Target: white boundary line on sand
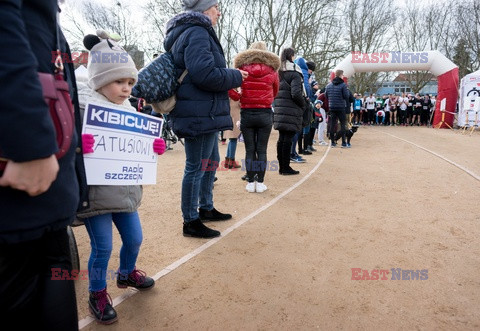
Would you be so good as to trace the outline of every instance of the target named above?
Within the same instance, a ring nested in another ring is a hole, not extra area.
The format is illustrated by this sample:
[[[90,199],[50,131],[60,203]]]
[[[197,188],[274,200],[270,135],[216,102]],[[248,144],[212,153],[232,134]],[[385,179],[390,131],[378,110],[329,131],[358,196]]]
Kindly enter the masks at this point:
[[[198,255],[222,239],[227,235],[264,211],[272,206],[302,184],[314,174],[325,160],[331,148],[329,145],[323,156],[311,171],[296,183],[266,204],[261,207],[223,231],[221,236],[208,241],[191,252],[182,257],[160,271],[152,277],[155,281],[168,274]],[[115,307],[139,291],[131,289],[123,294],[113,299],[113,306]],[[79,330],[85,327],[95,320],[90,316],[87,317],[79,321]]]
[[[395,138],[410,144],[431,154],[438,157],[443,160],[449,163],[465,172],[474,178],[478,181],[480,181],[480,176],[476,174],[472,171],[453,161],[452,161],[441,155],[424,147],[412,142],[394,135],[380,130],[376,130],[386,135],[388,135]]]

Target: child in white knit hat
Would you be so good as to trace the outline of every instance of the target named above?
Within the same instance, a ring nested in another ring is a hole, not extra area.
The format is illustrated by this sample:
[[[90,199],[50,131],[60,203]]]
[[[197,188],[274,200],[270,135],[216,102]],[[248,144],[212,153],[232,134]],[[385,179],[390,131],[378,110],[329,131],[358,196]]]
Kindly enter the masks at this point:
[[[111,324],[117,320],[117,315],[112,305],[111,299],[106,290],[107,284],[106,279],[112,274],[107,270],[112,248],[112,222],[116,225],[122,239],[122,246],[120,250],[120,264],[116,277],[117,286],[121,288],[133,287],[142,290],[151,289],[155,282],[142,271],[137,269],[135,265],[143,237],[139,216],[137,210],[140,204],[142,196],[142,189],[141,185],[125,186],[89,185],[89,207],[76,215],[83,220],[91,241],[91,253],[88,264],[89,282],[89,309],[98,322],[104,324]],[[111,103],[128,107],[135,111],[128,100],[132,89],[137,80],[137,70],[132,59],[124,49],[113,39],[103,31],[97,31],[97,35],[87,35],[84,39],[84,45],[90,51],[88,65],[88,88],[79,91],[80,107],[82,115],[86,103],[93,102]],[[93,153],[94,135],[84,134],[82,138],[84,153]],[[160,155],[165,151],[165,142],[159,138],[154,141],[153,150]]]

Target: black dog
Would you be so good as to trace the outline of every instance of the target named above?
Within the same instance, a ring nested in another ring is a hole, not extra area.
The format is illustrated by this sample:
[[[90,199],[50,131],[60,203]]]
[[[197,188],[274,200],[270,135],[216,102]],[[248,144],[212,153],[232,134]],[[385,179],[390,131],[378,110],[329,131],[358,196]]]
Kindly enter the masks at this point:
[[[358,129],[358,126],[354,125],[350,128],[350,129],[346,131],[346,133],[347,143],[350,144],[351,139],[354,134]],[[340,138],[341,140],[341,134],[340,136],[339,132],[336,132],[335,137],[335,142],[337,142]]]

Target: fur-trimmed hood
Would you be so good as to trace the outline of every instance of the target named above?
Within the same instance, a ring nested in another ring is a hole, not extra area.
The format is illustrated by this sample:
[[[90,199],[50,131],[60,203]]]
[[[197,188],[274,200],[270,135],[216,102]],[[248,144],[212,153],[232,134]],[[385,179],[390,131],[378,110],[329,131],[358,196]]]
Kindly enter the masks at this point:
[[[198,25],[202,26],[206,28],[212,27],[212,24],[210,18],[202,13],[198,12],[189,11],[183,12],[175,16],[167,22],[166,27],[166,35],[173,29],[178,26],[185,25]]]
[[[254,49],[248,49],[237,54],[237,55],[234,59],[234,64],[233,62],[235,68],[239,68],[245,65],[255,63],[259,63],[267,65],[271,67],[276,71],[278,71],[280,67],[280,59],[277,55],[272,52],[264,50]]]

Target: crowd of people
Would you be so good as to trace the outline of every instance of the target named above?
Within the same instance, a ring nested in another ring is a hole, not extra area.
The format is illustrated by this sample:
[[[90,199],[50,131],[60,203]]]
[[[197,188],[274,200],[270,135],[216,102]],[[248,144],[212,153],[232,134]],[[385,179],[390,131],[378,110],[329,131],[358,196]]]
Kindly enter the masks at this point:
[[[88,84],[77,84],[71,62],[62,67],[52,62],[52,51],[58,50],[59,54],[71,54],[57,21],[59,9],[57,0],[6,0],[0,2],[0,43],[3,47],[0,53],[0,108],[12,111],[0,111],[0,160],[6,163],[0,172],[0,207],[2,214],[0,225],[0,315],[5,324],[20,327],[58,328],[75,331],[78,327],[74,284],[71,279],[53,280],[52,268],[71,271],[67,226],[77,219],[84,223],[90,239],[91,251],[88,263],[89,281],[89,310],[100,324],[114,323],[118,318],[107,290],[107,268],[112,252],[112,223],[117,228],[122,238],[116,284],[120,288],[151,289],[156,283],[135,265],[143,238],[138,210],[143,194],[141,185],[86,185],[83,155],[95,152],[95,136],[82,133],[82,119],[86,103],[99,102],[128,108],[133,112],[150,108],[145,104],[129,103],[130,93],[138,78],[138,72],[130,55],[120,62],[88,60]],[[245,142],[246,192],[266,192],[267,148],[272,128],[279,132],[276,148],[279,175],[298,175],[299,171],[292,168],[290,164],[306,162],[305,157],[317,151],[314,145],[327,146],[326,137],[336,146],[336,137],[342,137],[342,147],[352,147],[345,137],[349,125],[427,125],[433,102],[428,96],[386,96],[382,97],[353,95],[343,80],[343,72],[338,69],[332,82],[322,89],[314,79],[315,63],[297,55],[293,47],[284,48],[279,56],[268,50],[265,42],[257,41],[234,58],[234,68],[228,68],[220,42],[214,29],[220,14],[217,0],[182,0],[183,12],[173,17],[167,24],[164,47],[171,52],[179,75],[188,70],[176,93],[177,101],[175,108],[169,115],[169,122],[177,135],[184,139],[186,158],[179,205],[182,213],[183,236],[210,239],[221,234],[203,223],[229,220],[233,215],[219,211],[214,207],[213,192],[216,167],[221,164],[218,143],[219,132],[224,132],[229,139],[224,167],[240,167],[235,156],[240,132]],[[56,132],[49,115],[49,106],[45,104],[37,72],[65,75],[74,109],[76,124],[69,150],[57,160]],[[97,31],[97,35],[86,35],[83,41],[89,52],[126,53],[116,38],[103,31]],[[158,137],[153,143],[153,152],[162,156],[166,143]],[[24,102],[24,107],[18,107],[15,100]],[[16,52],[7,51],[14,45]]]
[[[427,126],[432,124],[432,115],[434,111],[436,101],[435,96],[430,96],[429,94],[421,95],[417,92],[416,95],[403,93],[400,95],[393,94],[378,96],[372,94],[362,97],[361,94],[355,93],[354,100],[351,112],[353,125],[382,125],[393,126],[397,125],[404,126]]]

